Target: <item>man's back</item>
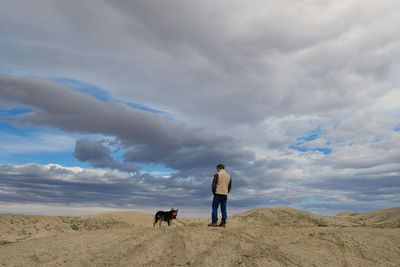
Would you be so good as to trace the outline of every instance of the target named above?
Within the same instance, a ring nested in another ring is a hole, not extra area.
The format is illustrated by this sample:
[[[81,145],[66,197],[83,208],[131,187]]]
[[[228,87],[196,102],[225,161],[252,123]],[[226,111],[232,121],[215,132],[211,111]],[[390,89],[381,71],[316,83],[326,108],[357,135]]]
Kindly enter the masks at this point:
[[[222,169],[217,172],[218,176],[216,184],[216,188],[215,193],[217,194],[226,195],[230,192],[231,176],[223,169]]]

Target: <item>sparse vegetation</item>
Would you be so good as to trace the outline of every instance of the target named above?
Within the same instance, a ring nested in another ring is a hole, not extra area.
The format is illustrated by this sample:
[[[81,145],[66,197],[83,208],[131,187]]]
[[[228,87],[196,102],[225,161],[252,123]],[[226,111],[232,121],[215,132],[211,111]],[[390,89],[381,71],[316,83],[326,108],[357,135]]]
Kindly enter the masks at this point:
[[[325,222],[321,221],[322,222],[318,222],[317,225],[319,227],[326,227],[329,225]]]
[[[76,224],[71,224],[71,229],[74,230],[79,230],[79,226]]]
[[[372,227],[377,228],[400,228],[400,221],[392,221],[394,222],[389,222],[377,224],[372,225]]]
[[[314,219],[310,218],[315,224],[316,225],[319,227],[327,227],[328,225],[329,224],[325,221],[321,219]]]
[[[119,221],[111,218],[109,219],[102,220],[90,219],[81,220],[83,219],[73,219],[70,223],[71,229],[76,230],[87,230],[92,231],[90,230],[108,229],[116,227],[121,227],[129,225],[125,222]]]

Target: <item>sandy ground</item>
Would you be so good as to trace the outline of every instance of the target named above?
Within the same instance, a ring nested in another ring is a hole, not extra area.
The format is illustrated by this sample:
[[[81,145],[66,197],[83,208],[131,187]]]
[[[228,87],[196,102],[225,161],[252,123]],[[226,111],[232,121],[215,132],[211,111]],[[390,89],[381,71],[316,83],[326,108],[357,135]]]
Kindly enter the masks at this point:
[[[400,266],[400,208],[381,211],[373,213],[359,214],[349,212],[333,217],[321,216],[289,208],[279,208],[254,210],[231,217],[226,228],[215,228],[207,227],[208,219],[177,219],[170,228],[166,225],[152,227],[152,216],[133,212],[123,212],[83,217],[57,217],[0,215],[0,266]]]

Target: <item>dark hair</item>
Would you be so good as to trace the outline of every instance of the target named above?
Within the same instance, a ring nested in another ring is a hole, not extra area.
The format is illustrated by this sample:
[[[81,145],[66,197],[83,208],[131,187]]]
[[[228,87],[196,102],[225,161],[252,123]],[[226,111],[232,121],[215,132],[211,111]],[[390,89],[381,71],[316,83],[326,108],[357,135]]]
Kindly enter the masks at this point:
[[[219,163],[216,167],[216,168],[221,169],[225,169],[225,165],[221,163]]]

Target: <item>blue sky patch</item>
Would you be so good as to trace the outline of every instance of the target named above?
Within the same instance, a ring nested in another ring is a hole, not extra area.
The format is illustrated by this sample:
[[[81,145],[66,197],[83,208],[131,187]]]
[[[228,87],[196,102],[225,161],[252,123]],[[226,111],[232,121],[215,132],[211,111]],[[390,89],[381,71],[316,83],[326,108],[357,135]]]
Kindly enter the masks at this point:
[[[60,84],[72,89],[92,96],[104,102],[108,102],[111,98],[111,94],[104,90],[96,86],[80,81],[72,79],[66,78],[53,78],[52,80]]]
[[[302,136],[298,138],[297,138],[296,142],[290,145],[289,148],[292,149],[296,150],[303,153],[306,152],[311,152],[311,151],[323,153],[323,154],[327,155],[332,153],[332,149],[331,148],[327,146],[319,147],[309,147],[307,146],[307,142],[313,141],[319,138],[324,132],[322,127],[321,126],[319,127],[306,133]]]
[[[167,175],[173,174],[174,173],[178,171],[161,164],[148,164],[142,163],[140,164],[139,165],[140,171],[146,173],[161,173]]]
[[[114,101],[118,103],[124,104],[132,108],[143,111],[152,113],[163,116],[168,118],[173,119],[169,113],[149,106],[144,104],[130,101],[120,100],[115,98],[106,90],[102,88],[92,84],[70,78],[62,77],[51,77],[41,74],[19,70],[5,68],[0,65],[0,73],[15,76],[34,76],[43,78],[51,80],[59,84],[71,89],[94,97],[99,100],[103,102]],[[2,115],[1,112],[0,110],[0,115]]]
[[[90,164],[85,162],[81,162],[75,159],[72,151],[67,151],[63,152],[48,152],[28,153],[13,155],[8,155],[5,157],[0,157],[0,163],[3,162],[9,164],[23,164],[34,163],[41,164],[45,165],[51,163],[59,164],[63,166],[72,167],[90,168]]]
[[[326,155],[330,154],[332,153],[332,149],[329,147],[320,147],[318,148],[314,148],[314,150],[322,153]]]
[[[135,102],[129,101],[120,100],[113,98],[111,94],[105,90],[97,86],[84,82],[73,79],[67,78],[53,78],[52,80],[60,84],[69,88],[86,94],[94,97],[99,100],[103,102],[114,101],[118,103],[124,104],[132,108],[160,115],[168,115],[168,113],[151,107],[147,105]]]
[[[17,116],[32,112],[34,110],[27,108],[13,108],[11,109],[0,109],[0,116]]]
[[[297,139],[299,140],[297,141],[301,141],[306,142],[315,140],[319,138],[323,133],[323,129],[320,125],[319,127],[313,130],[308,132],[301,137]]]
[[[332,149],[329,147],[318,147],[314,148],[308,147],[304,145],[299,145],[293,144],[289,146],[290,149],[294,149],[300,152],[306,153],[304,152],[310,152],[314,151],[315,152],[319,152],[324,154],[327,155],[332,153]]]
[[[124,104],[132,108],[144,111],[149,112],[156,114],[163,115],[167,115],[168,113],[161,110],[155,109],[142,104],[133,102],[125,101],[117,101]]]
[[[4,151],[0,155],[0,163],[22,164],[29,163],[34,163],[47,164],[48,162],[71,166],[87,166],[80,163],[73,158],[74,143],[74,139],[78,136],[73,134],[67,134],[64,132],[56,129],[34,128],[36,127],[15,124],[8,122],[0,122],[0,148]]]
[[[27,76],[31,75],[38,76],[42,77],[42,75],[34,74],[31,72],[25,70],[19,69],[20,70],[9,68],[3,65],[0,65],[0,72],[1,74],[5,74],[15,76]]]
[[[12,123],[6,122],[0,122],[0,129],[2,133],[6,133],[17,134],[22,136],[26,136],[36,130],[36,128],[32,127],[24,127],[16,125]]]

